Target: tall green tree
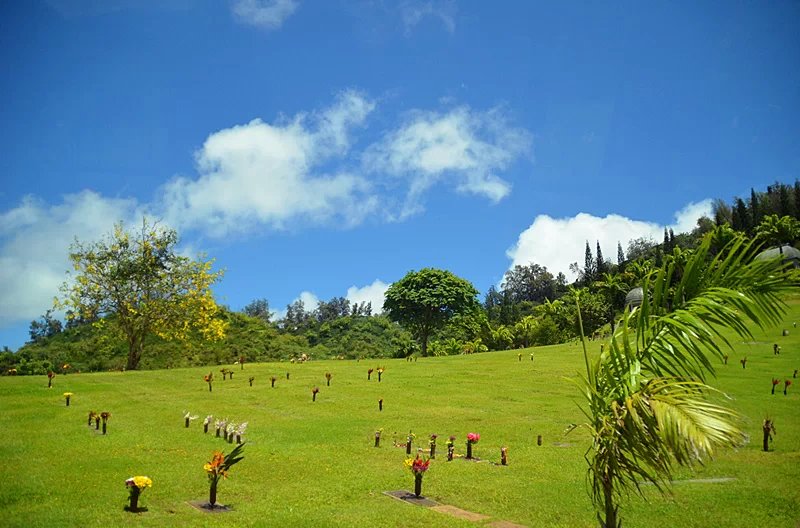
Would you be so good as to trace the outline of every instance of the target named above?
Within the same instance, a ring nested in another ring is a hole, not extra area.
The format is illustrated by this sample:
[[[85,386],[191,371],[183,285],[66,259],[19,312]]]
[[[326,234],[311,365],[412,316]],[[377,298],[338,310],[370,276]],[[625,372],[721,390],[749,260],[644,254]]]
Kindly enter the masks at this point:
[[[243,313],[251,317],[254,317],[260,319],[265,322],[268,322],[273,314],[269,308],[269,304],[268,299],[262,298],[260,299],[255,299],[243,308]]]
[[[137,369],[142,356],[146,337],[154,334],[166,339],[187,339],[193,331],[208,339],[221,339],[225,333],[225,323],[216,317],[219,310],[209,287],[222,277],[222,271],[212,272],[212,261],[193,260],[181,255],[176,249],[179,235],[173,230],[159,226],[144,219],[140,231],[133,233],[126,231],[121,223],[115,226],[113,233],[95,242],[85,243],[77,241],[70,247],[70,257],[74,270],[73,280],[66,281],[62,287],[62,298],[57,301],[57,306],[70,309],[74,315],[90,320],[97,320],[97,324],[109,325],[120,332],[127,342],[128,348],[127,369]]]
[[[782,254],[784,244],[792,244],[800,235],[800,222],[789,216],[778,217],[777,215],[767,215],[756,228],[755,235],[756,239],[764,243],[768,246],[777,246]]]
[[[588,240],[586,242],[585,250],[584,267],[582,271],[583,274],[582,281],[584,285],[588,285],[592,283],[595,279],[596,273],[596,262],[593,256]]]
[[[596,241],[596,252],[595,275],[595,279],[599,279],[602,275],[608,271],[608,265],[604,259],[599,241]]]
[[[35,343],[43,339],[51,337],[61,332],[63,328],[62,322],[52,316],[52,310],[48,309],[39,319],[31,321],[29,329],[30,340],[29,343]]]
[[[624,265],[625,259],[625,255],[622,247],[621,242],[618,241],[617,254],[617,264],[620,269],[622,269]]]
[[[711,456],[718,447],[741,445],[747,437],[738,425],[736,412],[715,403],[716,392],[705,380],[714,373],[713,362],[723,358],[722,346],[730,346],[724,331],[731,330],[743,337],[753,339],[746,323],[751,322],[761,327],[777,323],[786,308],[780,296],[798,287],[796,276],[779,273],[784,264],[776,260],[762,261],[752,260],[758,245],[738,237],[715,256],[710,253],[711,237],[709,233],[686,261],[680,284],[669,288],[676,262],[669,258],[661,268],[646,277],[643,286],[646,292],[641,307],[627,310],[603,353],[591,361],[584,342],[586,376],[579,384],[586,401],[587,427],[594,441],[586,456],[593,500],[601,527],[614,528],[620,527],[619,499],[630,491],[641,493],[641,482],[652,482],[662,491],[668,485],[675,465],[690,465]]]
[[[388,317],[409,329],[419,343],[422,355],[427,355],[428,339],[433,331],[440,328],[456,314],[465,314],[480,308],[476,298],[478,292],[470,282],[455,275],[448,271],[430,268],[425,268],[419,271],[411,271],[400,280],[391,285],[386,292],[383,308]]]

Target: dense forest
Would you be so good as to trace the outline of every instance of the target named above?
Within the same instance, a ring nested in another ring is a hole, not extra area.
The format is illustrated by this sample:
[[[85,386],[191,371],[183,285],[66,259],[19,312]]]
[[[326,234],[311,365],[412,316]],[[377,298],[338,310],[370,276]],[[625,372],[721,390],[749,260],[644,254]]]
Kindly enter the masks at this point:
[[[734,237],[756,238],[765,247],[795,246],[800,236],[800,180],[791,185],[775,183],[762,192],[752,189],[749,198],[734,197],[730,203],[718,198],[714,204],[712,218],[701,218],[692,232],[677,234],[665,228],[663,240],[634,239],[624,247],[619,242],[614,260],[603,255],[599,243],[587,241],[583,258],[569,268],[578,278],[570,284],[564,276],[534,262],[508,270],[499,288],[492,285],[479,302],[447,313],[441,324],[431,328],[422,348],[413,326],[399,312],[402,307],[386,311],[367,303],[355,304],[339,296],[308,310],[300,299],[286,307],[285,317],[276,319],[266,298],[255,299],[239,312],[222,306],[216,316],[226,327],[224,338],[208,341],[195,332],[180,340],[168,340],[155,334],[145,337],[141,368],[168,368],[197,365],[228,364],[238,361],[294,360],[301,357],[354,359],[359,358],[405,357],[416,354],[449,355],[553,344],[578,337],[576,294],[580,296],[581,317],[586,334],[597,335],[607,332],[625,305],[626,295],[667,259],[683,262],[704,235],[713,231],[714,245],[719,249]],[[43,374],[50,372],[122,369],[126,364],[127,345],[114,322],[115,314],[93,319],[70,315],[64,324],[49,311],[30,324],[30,341],[14,353],[6,347],[0,354],[0,373]]]

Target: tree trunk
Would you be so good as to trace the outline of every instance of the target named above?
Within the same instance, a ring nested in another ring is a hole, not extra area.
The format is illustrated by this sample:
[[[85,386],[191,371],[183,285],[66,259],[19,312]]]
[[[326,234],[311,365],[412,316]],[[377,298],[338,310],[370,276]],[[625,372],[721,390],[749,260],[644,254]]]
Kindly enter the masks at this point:
[[[129,370],[137,370],[138,368],[142,353],[142,344],[140,340],[135,337],[129,337],[128,340],[129,347],[129,351],[126,369]]]
[[[603,522],[601,522],[601,528],[618,528],[617,517],[617,508],[614,503],[613,490],[613,480],[608,476],[604,476],[603,481],[603,489],[605,513],[605,518]]]

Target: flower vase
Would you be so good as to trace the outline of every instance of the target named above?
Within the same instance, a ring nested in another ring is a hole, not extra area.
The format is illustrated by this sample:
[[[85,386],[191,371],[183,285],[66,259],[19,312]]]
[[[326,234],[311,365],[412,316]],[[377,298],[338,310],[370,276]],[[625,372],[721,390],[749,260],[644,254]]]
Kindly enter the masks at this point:
[[[423,476],[421,473],[417,473],[416,475],[415,473],[415,489],[414,493],[416,498],[420,498],[422,489],[422,480]]]
[[[105,435],[106,435],[107,428],[107,424],[104,422],[103,421],[102,428],[102,434]]]
[[[452,461],[454,456],[454,446],[452,445],[448,445],[448,449],[447,458],[448,461]]]
[[[135,512],[139,510],[138,502],[141,491],[138,487],[134,485],[130,488],[129,501],[130,499],[129,511]]]
[[[99,416],[98,418],[95,419],[95,429],[98,430],[99,430],[100,420]]]
[[[207,433],[208,432],[208,428],[209,424],[205,423],[204,426],[204,433]]]
[[[466,448],[467,446],[466,458],[468,459],[472,459],[472,442],[469,442],[468,440]]]
[[[435,460],[436,446],[435,442],[431,442],[430,447],[430,458]]]
[[[216,479],[212,480],[210,485],[209,500],[209,504],[212,509],[216,506],[217,490],[217,483],[218,483]]]
[[[70,398],[68,395],[65,399],[66,403],[66,406],[69,407],[70,405]]]
[[[406,444],[406,454],[411,456],[412,442],[411,438],[408,438],[408,440]]]

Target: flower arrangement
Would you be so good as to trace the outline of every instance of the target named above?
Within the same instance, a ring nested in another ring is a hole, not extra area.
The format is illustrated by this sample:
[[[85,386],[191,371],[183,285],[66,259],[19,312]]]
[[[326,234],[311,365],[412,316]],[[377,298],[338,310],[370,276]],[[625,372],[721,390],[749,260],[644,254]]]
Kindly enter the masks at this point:
[[[319,389],[318,387],[314,387],[312,390],[312,401],[316,402],[315,401],[316,399],[316,395],[319,393]]]
[[[325,377],[327,381],[327,386],[330,386],[330,382],[332,377],[332,375],[330,372],[326,372],[325,375]]]
[[[418,499],[421,495],[421,489],[423,474],[429,469],[430,459],[423,459],[418,456],[413,459],[410,458],[405,460],[405,465],[415,477],[415,495]]]
[[[447,459],[448,461],[452,461],[454,457],[454,444],[456,437],[457,436],[451,435],[446,443],[447,449],[448,450]]]
[[[480,439],[480,435],[477,433],[467,433],[467,450],[466,459],[472,459],[472,446],[477,443]]]
[[[788,379],[787,378],[784,382],[784,395],[787,395],[787,391],[789,386],[792,385],[792,380]]]
[[[744,370],[746,368],[747,358],[745,357],[740,360],[741,365]]]
[[[254,376],[250,376],[248,379],[249,385],[251,388],[253,384],[253,382],[255,378]]]
[[[385,370],[385,368],[384,367],[380,367],[378,369],[377,367],[378,380],[380,383],[382,375]]]
[[[237,428],[237,424],[233,422],[229,422],[226,428],[225,437],[225,439],[230,443],[232,443],[234,438],[234,434],[235,434]]]
[[[209,426],[213,419],[213,415],[207,415],[203,422],[204,433],[207,433],[208,431]]]
[[[88,414],[88,421],[87,426],[91,427],[92,422],[95,418],[97,415],[96,411],[90,410]]]
[[[248,425],[248,422],[244,422],[238,426],[235,431],[236,439],[236,443],[238,444],[242,444],[241,438],[245,433],[247,429]]]
[[[406,454],[410,456],[411,452],[413,441],[416,437],[416,435],[412,432],[410,430],[407,436],[406,449]]]
[[[107,424],[108,420],[111,416],[110,412],[105,411],[100,413],[100,417],[102,420],[102,434],[106,435],[107,428]]]
[[[209,392],[212,392],[213,372],[208,374],[203,377],[204,381],[208,384]]]
[[[225,429],[227,425],[227,419],[221,419],[215,421],[216,437],[220,437],[220,431],[225,431]]]
[[[223,376],[223,377],[224,382],[227,378],[228,373],[231,372],[228,370],[230,369],[224,368],[220,370],[220,372]]]
[[[435,459],[436,446],[436,440],[438,437],[438,435],[434,433],[435,434],[431,434],[429,442],[430,453],[430,457],[431,459]]]
[[[277,381],[277,377],[273,376],[270,378],[271,384],[271,388],[274,388],[275,386],[275,382]],[[288,380],[288,375],[287,378]]]
[[[368,371],[368,381],[371,380],[371,374],[372,374],[374,370],[373,368],[369,368]]]
[[[70,406],[70,402],[71,398],[74,394],[71,392],[64,392],[63,395],[65,399],[66,405],[68,407]]]
[[[244,458],[241,454],[245,444],[238,444],[231,452],[226,455],[218,451],[213,452],[212,460],[204,465],[204,469],[208,477],[210,486],[209,497],[209,506],[213,509],[216,505],[217,489],[220,478],[226,478],[230,468]]]
[[[146,476],[135,476],[126,480],[125,483],[129,490],[129,497],[130,505],[126,508],[128,511],[135,512],[140,511],[138,504],[139,497],[141,493],[145,488],[152,487],[152,480]]]
[[[505,465],[504,466],[508,464],[508,460],[507,456],[508,452],[508,448],[506,447],[502,447],[501,450],[501,465]]]
[[[381,397],[378,401],[379,407],[379,411],[382,411],[383,407],[383,400]]]
[[[48,379],[48,389],[52,388],[52,382],[56,374],[52,371],[48,371],[47,375]]]
[[[383,430],[384,429],[379,429],[375,431],[375,442],[374,447],[378,448],[379,446],[380,448],[380,441]]]
[[[774,395],[776,386],[779,384],[780,384],[780,380],[776,378],[772,378],[772,389],[771,394]]]
[[[190,423],[190,422],[198,418],[198,416],[197,415],[193,415],[188,411],[184,411],[184,415],[183,415],[185,423],[185,427],[189,429]]]
[[[238,362],[240,366],[240,370],[243,370],[243,367],[246,360],[245,356],[240,356]]]

